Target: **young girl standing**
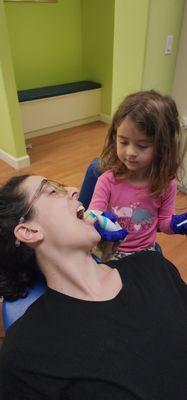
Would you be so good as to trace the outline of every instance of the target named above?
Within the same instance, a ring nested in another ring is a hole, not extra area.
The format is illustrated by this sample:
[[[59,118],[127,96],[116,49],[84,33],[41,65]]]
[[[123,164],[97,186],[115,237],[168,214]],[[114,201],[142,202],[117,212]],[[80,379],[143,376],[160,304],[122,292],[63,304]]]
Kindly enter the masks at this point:
[[[116,215],[121,226],[129,231],[126,240],[122,242],[114,258],[121,258],[136,251],[147,250],[155,250],[155,242],[157,230],[170,234],[174,232],[183,234],[187,233],[187,213],[179,216],[174,216],[176,193],[176,176],[181,162],[180,157],[180,125],[178,112],[175,102],[171,97],[162,95],[152,90],[134,93],[125,98],[114,115],[105,146],[101,155],[101,169],[103,173],[98,179],[89,208],[93,210],[110,211]]]

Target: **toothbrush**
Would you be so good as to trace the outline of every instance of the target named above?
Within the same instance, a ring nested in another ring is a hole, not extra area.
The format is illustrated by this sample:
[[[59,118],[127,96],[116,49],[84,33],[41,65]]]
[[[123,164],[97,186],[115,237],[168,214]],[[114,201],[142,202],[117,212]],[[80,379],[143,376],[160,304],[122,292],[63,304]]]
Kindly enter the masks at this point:
[[[104,229],[107,231],[117,231],[121,229],[121,227],[116,221],[115,223],[113,222],[108,218],[102,215],[102,211],[96,210],[87,210],[84,215],[84,219],[89,221],[89,220],[93,221],[93,224],[97,219],[102,229]]]

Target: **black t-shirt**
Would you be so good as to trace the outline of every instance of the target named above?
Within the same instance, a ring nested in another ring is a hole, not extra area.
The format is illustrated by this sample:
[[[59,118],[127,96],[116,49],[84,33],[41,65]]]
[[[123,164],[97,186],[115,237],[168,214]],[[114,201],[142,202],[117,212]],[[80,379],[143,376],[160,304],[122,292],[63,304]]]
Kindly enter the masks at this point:
[[[111,266],[118,268],[124,286],[113,300],[95,302],[76,299],[50,289],[34,303],[28,309],[25,314],[8,329],[1,354],[0,365],[1,400],[123,400],[187,400],[187,289],[178,272],[172,264],[156,252],[142,252],[117,261],[110,262]]]

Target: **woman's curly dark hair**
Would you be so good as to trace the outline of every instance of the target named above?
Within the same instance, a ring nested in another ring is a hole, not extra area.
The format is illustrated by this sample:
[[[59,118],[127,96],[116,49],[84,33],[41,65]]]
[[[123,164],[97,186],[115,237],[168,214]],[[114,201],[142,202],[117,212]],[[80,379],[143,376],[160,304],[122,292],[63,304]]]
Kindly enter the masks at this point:
[[[28,289],[34,282],[38,273],[38,269],[34,250],[22,242],[18,248],[15,245],[14,227],[18,224],[20,218],[25,212],[28,207],[27,195],[25,191],[20,189],[20,186],[23,181],[29,177],[29,175],[24,175],[20,176],[16,176],[10,179],[5,185],[0,188],[0,296],[1,296],[10,301],[26,296]],[[33,215],[33,211],[30,211],[27,216],[27,220]]]

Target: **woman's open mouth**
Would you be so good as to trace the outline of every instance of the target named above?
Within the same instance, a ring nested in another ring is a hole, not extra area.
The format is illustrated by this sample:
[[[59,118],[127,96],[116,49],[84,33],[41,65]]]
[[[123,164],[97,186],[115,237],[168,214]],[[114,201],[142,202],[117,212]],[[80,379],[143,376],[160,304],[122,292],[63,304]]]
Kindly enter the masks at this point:
[[[84,212],[85,210],[83,206],[81,205],[80,205],[77,211],[77,218],[81,220],[85,219],[84,218]]]

